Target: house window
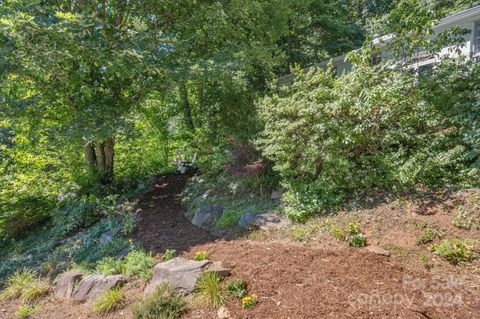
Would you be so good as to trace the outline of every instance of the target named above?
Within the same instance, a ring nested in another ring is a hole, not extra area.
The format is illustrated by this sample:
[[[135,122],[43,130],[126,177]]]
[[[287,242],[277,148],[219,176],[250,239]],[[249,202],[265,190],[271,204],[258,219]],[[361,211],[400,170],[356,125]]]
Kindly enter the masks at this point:
[[[480,53],[480,22],[478,22],[475,24],[474,37],[474,53]]]

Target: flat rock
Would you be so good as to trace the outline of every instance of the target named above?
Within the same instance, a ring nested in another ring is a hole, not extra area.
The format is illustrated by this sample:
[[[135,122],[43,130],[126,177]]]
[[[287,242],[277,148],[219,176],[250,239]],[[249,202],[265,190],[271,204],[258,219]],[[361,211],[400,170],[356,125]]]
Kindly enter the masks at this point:
[[[390,256],[390,252],[379,246],[378,246],[372,245],[374,246],[367,246],[366,249],[371,252],[377,254],[377,255]]]
[[[95,299],[100,295],[115,287],[122,286],[125,282],[125,278],[121,275],[112,275],[108,276],[95,274],[86,277],[79,282],[73,293],[73,299],[78,302],[91,301]]]
[[[197,280],[200,276],[203,270],[213,263],[209,260],[201,261],[189,260],[178,257],[171,260],[157,264],[154,268],[152,278],[145,290],[145,296],[146,296],[154,292],[158,285],[167,282],[180,294],[185,295],[193,292]]]
[[[219,218],[223,215],[223,207],[216,205],[208,205],[198,209],[195,214],[191,222],[194,225],[201,228],[206,229],[212,228],[216,223]]]
[[[77,285],[83,278],[83,274],[79,271],[69,271],[60,275],[54,289],[54,296],[59,299],[67,299],[72,297],[74,290]]]
[[[263,230],[267,230],[271,228],[279,228],[283,227],[287,225],[287,220],[275,214],[271,213],[260,214],[250,213],[246,213],[240,217],[239,226],[246,229],[259,228]]]

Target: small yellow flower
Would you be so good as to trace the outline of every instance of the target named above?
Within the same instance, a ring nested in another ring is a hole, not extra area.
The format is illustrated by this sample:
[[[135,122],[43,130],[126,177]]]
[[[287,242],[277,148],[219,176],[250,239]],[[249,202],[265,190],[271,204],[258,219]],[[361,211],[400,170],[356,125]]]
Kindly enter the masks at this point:
[[[256,305],[258,301],[258,298],[256,294],[251,294],[253,295],[246,296],[243,298],[242,299],[242,307],[245,308],[250,308]]]

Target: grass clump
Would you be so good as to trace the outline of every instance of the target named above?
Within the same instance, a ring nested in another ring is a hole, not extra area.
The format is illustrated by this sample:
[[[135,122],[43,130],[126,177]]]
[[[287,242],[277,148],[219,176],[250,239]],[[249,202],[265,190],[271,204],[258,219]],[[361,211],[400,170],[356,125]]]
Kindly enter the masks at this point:
[[[16,314],[16,318],[20,319],[24,319],[29,318],[33,315],[36,309],[35,308],[33,305],[30,305],[26,304],[28,305],[21,305],[17,310]]]
[[[132,310],[134,319],[178,319],[186,311],[187,303],[183,298],[175,294],[173,290],[169,284],[164,283],[157,287],[154,293],[141,303],[134,306]]]
[[[32,281],[22,289],[21,296],[21,300],[25,303],[31,303],[36,301],[49,293],[51,287],[49,282],[47,280],[43,279],[34,279],[36,280]]]
[[[206,272],[201,275],[196,284],[195,289],[196,294],[195,299],[197,303],[210,306],[217,308],[225,303],[226,299],[225,293],[222,289],[221,278],[220,276],[213,272]]]
[[[162,257],[163,261],[168,261],[176,257],[176,250],[172,249],[166,249]]]
[[[367,239],[360,229],[359,225],[355,223],[349,223],[345,230],[344,230],[333,225],[330,226],[330,231],[333,236],[338,239],[345,241],[349,246],[354,247],[365,247],[367,244]]]
[[[453,264],[459,264],[460,262],[464,262],[472,260],[474,256],[474,246],[477,242],[472,240],[466,239],[446,239],[440,243],[432,246],[433,252],[439,255],[448,261]]]
[[[101,314],[105,314],[114,311],[119,310],[125,307],[125,296],[123,290],[120,288],[114,288],[101,295],[97,298],[93,304],[93,310],[97,313]]]
[[[230,295],[235,297],[239,299],[243,298],[247,293],[247,288],[246,284],[244,280],[238,279],[239,280],[234,280],[227,282],[226,289],[227,287],[227,293]]]
[[[0,294],[0,300],[3,301],[19,297],[24,289],[32,284],[36,279],[35,273],[31,270],[27,269],[23,269],[16,272],[7,280],[4,290]]]
[[[194,260],[199,261],[207,260],[209,259],[208,257],[208,253],[205,251],[198,251],[195,253]]]

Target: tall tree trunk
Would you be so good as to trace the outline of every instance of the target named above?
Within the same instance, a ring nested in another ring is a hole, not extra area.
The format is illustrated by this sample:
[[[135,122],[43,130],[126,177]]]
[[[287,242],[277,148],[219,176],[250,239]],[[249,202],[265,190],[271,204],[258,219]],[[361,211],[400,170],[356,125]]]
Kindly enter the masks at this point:
[[[188,90],[185,82],[183,81],[179,83],[179,90],[181,101],[182,110],[183,110],[184,120],[186,127],[191,131],[195,130],[194,129],[194,125],[193,120],[190,103],[189,104]]]
[[[104,143],[105,165],[105,169],[103,174],[102,175],[104,181],[109,183],[113,180],[114,172],[114,139],[112,138],[107,138]]]
[[[95,152],[94,143],[93,142],[89,142],[84,146],[85,160],[85,161],[89,169],[94,170],[98,169],[97,168],[97,161]]]
[[[96,149],[97,165],[99,175],[103,183],[103,176],[105,171],[106,163],[105,158],[105,154],[104,143],[102,142],[97,142],[95,146]]]
[[[95,145],[96,160],[98,172],[100,178],[102,183],[108,184],[108,183],[112,182],[113,178],[114,168],[114,138],[108,138],[101,142],[97,142]]]

